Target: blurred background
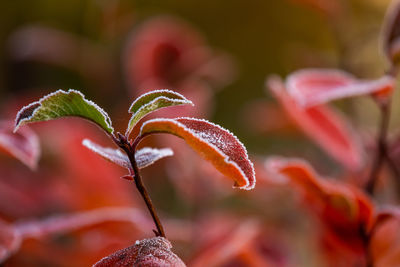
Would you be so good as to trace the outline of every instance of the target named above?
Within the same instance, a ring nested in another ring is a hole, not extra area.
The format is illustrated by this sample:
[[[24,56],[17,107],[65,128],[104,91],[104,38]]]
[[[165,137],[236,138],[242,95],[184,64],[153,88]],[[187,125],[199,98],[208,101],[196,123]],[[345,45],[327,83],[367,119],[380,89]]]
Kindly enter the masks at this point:
[[[57,89],[77,89],[101,106],[110,114],[115,128],[122,132],[129,119],[128,108],[133,99],[148,90],[166,88],[180,92],[195,103],[195,107],[178,107],[157,112],[157,116],[190,116],[206,118],[230,130],[244,143],[256,165],[266,157],[274,154],[306,158],[321,172],[333,176],[342,174],[340,166],[294,127],[265,88],[266,77],[274,73],[283,77],[300,68],[340,68],[362,78],[376,78],[384,73],[386,64],[379,47],[381,24],[390,0],[329,0],[231,1],[77,0],[61,1],[39,0],[0,1],[0,120],[12,120],[21,107]],[[166,231],[174,246],[174,251],[186,262],[199,266],[254,266],[248,263],[249,246],[257,246],[260,255],[274,266],[324,266],[323,256],[317,251],[320,245],[313,218],[297,205],[296,194],[263,178],[262,170],[257,171],[258,185],[252,193],[231,189],[231,182],[217,173],[175,137],[157,136],[148,140],[145,145],[174,148],[175,156],[156,163],[142,172],[145,182],[166,226]],[[17,161],[4,155],[0,155],[0,216],[7,224],[109,207],[132,208],[143,213],[139,223],[123,219],[103,220],[60,233],[50,233],[24,241],[21,248],[5,262],[5,266],[87,266],[116,250],[130,245],[137,239],[151,236],[152,223],[133,185],[119,178],[125,171],[101,159],[80,145],[86,136],[108,146],[112,145],[95,126],[73,118],[31,126],[40,139],[42,154],[36,171],[30,170]],[[345,113],[367,143],[375,136],[378,110],[369,98],[334,102],[336,106]],[[237,245],[229,258],[216,263],[207,263],[212,254],[208,249],[234,243],[230,239],[247,240],[245,249]],[[394,115],[392,128],[396,128],[398,115]],[[400,113],[399,105],[394,105],[394,114]]]

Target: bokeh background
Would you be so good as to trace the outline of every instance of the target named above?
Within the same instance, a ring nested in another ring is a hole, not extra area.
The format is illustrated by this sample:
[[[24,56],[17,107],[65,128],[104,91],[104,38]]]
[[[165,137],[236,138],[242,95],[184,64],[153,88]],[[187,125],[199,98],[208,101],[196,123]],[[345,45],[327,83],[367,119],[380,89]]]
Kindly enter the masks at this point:
[[[206,118],[231,130],[247,147],[251,158],[257,162],[270,155],[305,157],[320,171],[333,176],[341,174],[341,167],[291,124],[265,88],[266,77],[274,73],[283,77],[300,68],[341,68],[361,78],[377,78],[385,71],[385,61],[379,50],[381,25],[389,0],[283,0],[220,1],[88,0],[53,1],[47,0],[0,1],[0,119],[14,119],[17,110],[26,104],[56,89],[76,88],[104,108],[110,115],[116,128],[122,132],[129,118],[127,110],[134,98],[147,90],[165,88],[179,91],[197,104],[194,108],[173,108],[171,112],[159,111],[158,116],[192,116]],[[238,234],[234,238],[240,239],[254,235],[252,241],[273,266],[324,266],[313,219],[297,203],[296,196],[291,190],[261,181],[253,193],[231,189],[231,182],[217,174],[182,142],[174,137],[159,136],[147,141],[146,145],[172,147],[175,152],[174,158],[166,159],[145,170],[143,176],[156,205],[166,222],[176,252],[184,261],[199,264],[210,247],[228,244],[230,238],[217,236],[225,231]],[[147,218],[147,213],[132,184],[119,178],[125,172],[80,147],[81,138],[89,137],[105,145],[112,145],[95,126],[73,118],[31,126],[41,141],[42,155],[37,171],[31,171],[20,163],[4,155],[0,156],[0,218],[10,223],[113,206],[136,208]],[[86,266],[116,250],[127,246],[137,239],[152,235],[150,222],[133,226],[125,222],[104,222],[74,230],[25,241],[21,249],[6,262],[6,266]],[[369,97],[344,100],[335,103],[350,119],[366,140],[372,140],[375,132],[378,111]],[[232,258],[215,266],[249,266],[233,252]],[[393,130],[398,124],[399,105],[394,105]],[[259,229],[254,234],[248,229]]]

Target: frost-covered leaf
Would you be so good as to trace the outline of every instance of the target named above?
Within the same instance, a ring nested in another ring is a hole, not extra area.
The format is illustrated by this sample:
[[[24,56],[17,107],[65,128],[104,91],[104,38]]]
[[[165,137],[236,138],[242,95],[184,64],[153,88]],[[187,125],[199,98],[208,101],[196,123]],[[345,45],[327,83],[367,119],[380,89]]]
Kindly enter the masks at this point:
[[[92,266],[95,267],[108,267],[112,266],[129,267],[133,266],[140,267],[184,267],[186,266],[178,256],[171,251],[172,245],[168,240],[162,237],[154,237],[154,238],[139,240],[132,246],[118,251],[104,258]]]
[[[316,105],[323,104],[333,100],[361,95],[372,94],[382,96],[390,94],[392,92],[395,85],[395,79],[390,76],[383,76],[382,78],[375,80],[359,80],[350,74],[343,71],[332,69],[304,69],[292,73],[287,79],[286,85],[287,91],[296,102],[302,106],[306,107]]]
[[[0,221],[0,264],[4,262],[4,261],[18,250],[20,246],[22,240],[17,230],[11,225],[1,220]]]
[[[390,63],[392,67],[398,64],[400,59],[400,1],[393,1],[393,3],[388,9],[384,22],[384,26],[382,32],[382,45],[383,51]]]
[[[154,119],[145,122],[141,129],[141,134],[152,133],[170,133],[182,138],[197,152],[214,165],[220,172],[234,180],[234,187],[250,190],[254,188],[255,184],[255,174],[252,162],[249,160],[246,149],[243,145],[233,134],[219,126],[204,120],[192,118],[177,118],[175,119]]]
[[[287,92],[282,80],[275,76],[268,79],[267,84],[268,87],[279,102],[287,114],[298,127],[330,155],[345,166],[350,169],[356,170],[361,168],[364,163],[364,152],[360,143],[360,139],[352,129],[347,120],[337,111],[325,105],[320,105],[306,108],[299,105]]]
[[[186,99],[183,95],[173,91],[164,89],[165,90],[156,90],[142,95],[135,100],[130,107],[129,112],[133,114],[128,124],[126,135],[130,135],[129,134],[138,121],[148,114],[159,109],[171,106],[181,105],[188,104],[193,104],[190,100]]]
[[[116,164],[128,169],[131,169],[131,165],[128,156],[119,149],[110,148],[101,146],[88,139],[84,139],[82,143],[84,146],[103,157],[105,159]],[[162,158],[173,155],[173,151],[168,148],[161,149],[157,149],[145,147],[135,152],[135,156],[138,168],[144,168],[152,164],[156,161]]]
[[[118,165],[125,168],[130,169],[131,167],[129,159],[127,155],[123,153],[120,149],[117,149],[106,147],[101,146],[88,139],[84,139],[81,144],[86,147],[92,151],[96,153],[105,159]]]
[[[111,124],[111,121],[107,113],[93,102],[89,100],[85,99],[84,95],[78,91],[70,89],[68,92],[61,90],[54,92],[43,97],[38,101],[32,103],[22,108],[18,113],[16,118],[14,131],[17,131],[19,127],[25,124],[35,122],[51,120],[69,116],[74,116],[84,118],[89,120],[96,124],[110,134],[112,134],[114,130]]]
[[[136,151],[135,156],[136,161],[139,168],[144,168],[152,164],[156,161],[165,157],[174,155],[172,150],[168,148],[158,149],[146,147],[145,147],[138,150]]]
[[[30,168],[35,169],[37,165],[40,155],[40,149],[39,140],[37,136],[30,128],[26,127],[22,129],[17,133],[13,133],[13,121],[0,121],[0,150],[3,150],[19,160]]]

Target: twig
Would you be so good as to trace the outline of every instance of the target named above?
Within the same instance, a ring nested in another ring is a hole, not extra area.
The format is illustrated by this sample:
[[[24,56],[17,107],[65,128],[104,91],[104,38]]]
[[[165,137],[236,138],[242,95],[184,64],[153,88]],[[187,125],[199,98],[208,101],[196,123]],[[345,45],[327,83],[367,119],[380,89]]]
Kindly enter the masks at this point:
[[[135,155],[136,148],[139,143],[146,135],[138,136],[132,144],[128,141],[126,137],[119,133],[117,133],[117,138],[113,140],[116,142],[119,147],[125,151],[130,161],[133,171],[135,184],[137,189],[141,195],[147,207],[156,226],[157,230],[153,230],[156,236],[166,237],[163,227],[159,218],[153,205],[150,197],[144,185],[141,177],[139,171],[139,169],[136,162]]]
[[[376,182],[383,165],[387,152],[387,146],[386,141],[389,123],[390,117],[390,108],[391,102],[389,99],[387,102],[380,104],[381,115],[381,119],[379,133],[377,139],[377,148],[374,161],[373,162],[372,169],[366,186],[366,190],[369,194],[373,194]]]

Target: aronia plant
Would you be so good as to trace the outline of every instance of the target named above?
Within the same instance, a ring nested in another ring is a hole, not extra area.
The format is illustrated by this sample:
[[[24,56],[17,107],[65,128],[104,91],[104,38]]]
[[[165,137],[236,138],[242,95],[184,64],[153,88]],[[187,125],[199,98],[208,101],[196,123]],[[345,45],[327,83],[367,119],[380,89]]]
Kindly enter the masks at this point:
[[[14,132],[18,131],[20,127],[26,124],[72,116],[86,119],[94,123],[102,129],[115,144],[116,148],[103,147],[88,139],[84,139],[82,144],[107,160],[127,169],[128,173],[123,177],[134,182],[147,207],[156,226],[154,232],[156,237],[135,242],[133,246],[117,252],[99,262],[94,266],[132,266],[186,266],[171,250],[171,245],[167,239],[164,229],[142,180],[140,169],[148,166],[160,159],[174,154],[170,148],[159,149],[146,147],[138,149],[140,142],[149,135],[160,133],[168,133],[180,137],[199,154],[214,165],[219,171],[234,181],[234,187],[247,190],[253,189],[255,185],[255,174],[252,162],[249,160],[246,149],[240,141],[229,131],[217,125],[202,119],[183,117],[170,119],[162,118],[151,119],[144,122],[137,135],[131,138],[131,132],[139,122],[148,114],[161,108],[179,105],[193,105],[193,103],[180,94],[169,90],[156,90],[142,95],[135,100],[128,111],[132,114],[124,134],[115,131],[110,118],[106,112],[92,101],[86,99],[83,94],[75,90],[64,91],[58,90],[22,108],[18,113],[16,118]]]

